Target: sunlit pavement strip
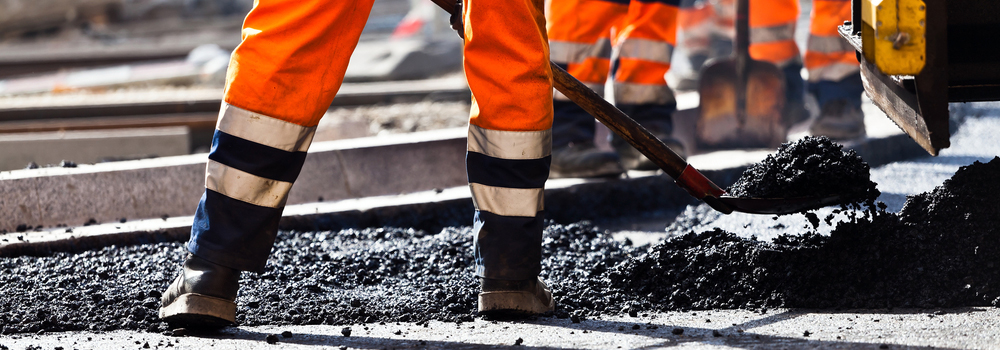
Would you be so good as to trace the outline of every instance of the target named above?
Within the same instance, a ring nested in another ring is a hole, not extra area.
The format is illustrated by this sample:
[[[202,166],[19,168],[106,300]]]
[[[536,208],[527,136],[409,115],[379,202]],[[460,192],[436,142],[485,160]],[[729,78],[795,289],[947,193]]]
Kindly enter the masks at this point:
[[[964,308],[966,309],[814,312],[796,310],[769,310],[763,313],[743,310],[724,310],[660,313],[635,317],[611,317],[599,319],[587,319],[575,324],[568,319],[542,318],[535,321],[477,321],[458,324],[433,322],[426,327],[405,323],[350,325],[350,337],[342,336],[343,326],[275,326],[230,328],[212,335],[174,337],[158,334],[120,331],[104,333],[77,332],[11,336],[0,339],[0,344],[16,350],[38,345],[42,349],[142,349],[148,343],[150,349],[240,349],[277,347],[291,349],[337,348],[364,349],[477,349],[515,346],[521,338],[520,347],[528,349],[651,349],[673,347],[716,349],[743,348],[809,348],[862,349],[887,348],[896,349],[921,347],[990,349],[1000,347],[1000,308]],[[277,334],[277,345],[268,344],[265,339],[270,334]],[[278,335],[285,331],[293,332],[291,338]],[[674,329],[683,329],[683,334],[674,334]]]

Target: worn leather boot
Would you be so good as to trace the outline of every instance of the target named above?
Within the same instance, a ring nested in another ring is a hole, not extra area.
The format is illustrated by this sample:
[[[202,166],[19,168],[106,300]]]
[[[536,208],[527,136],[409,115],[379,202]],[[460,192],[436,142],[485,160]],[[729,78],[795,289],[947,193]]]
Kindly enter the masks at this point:
[[[864,120],[864,115],[860,109],[856,107],[848,101],[843,99],[837,99],[827,103],[822,107],[820,115],[810,127],[809,131],[814,136],[826,136],[831,139],[840,141],[857,139],[866,136],[866,131]]]
[[[501,280],[480,278],[482,292],[478,296],[478,312],[485,314],[520,315],[535,315],[553,311],[555,304],[550,290],[540,278],[516,281]]]
[[[235,323],[236,306],[235,301],[237,294],[240,271],[213,263],[189,253],[180,274],[162,295],[159,317],[168,324],[196,328],[221,328]]]
[[[624,171],[619,161],[619,157],[613,152],[600,151],[593,143],[583,143],[573,144],[553,150],[550,171],[550,178],[580,178],[615,177],[621,175]]]

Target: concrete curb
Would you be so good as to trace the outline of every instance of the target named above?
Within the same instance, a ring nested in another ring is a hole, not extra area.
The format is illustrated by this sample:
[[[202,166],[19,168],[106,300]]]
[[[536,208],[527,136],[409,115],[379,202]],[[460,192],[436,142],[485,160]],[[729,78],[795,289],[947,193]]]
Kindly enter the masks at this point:
[[[190,215],[204,190],[204,171],[207,154],[87,165],[81,165],[77,168],[48,168],[0,172],[0,231],[14,231],[28,227],[79,226],[91,221],[102,223],[118,221],[122,218],[142,219]],[[464,166],[466,129],[459,128],[419,133],[313,143],[298,180],[289,195],[288,204],[293,204],[405,193],[466,185]]]
[[[189,128],[182,126],[93,130],[53,131],[10,134],[0,134],[0,171],[7,170],[22,169],[28,163],[45,164],[57,164],[64,159],[82,163],[94,163],[109,159],[139,159],[154,156],[172,156],[189,154],[191,134]]]
[[[171,91],[149,91],[127,92],[115,94],[78,94],[23,96],[2,99],[0,106],[0,122],[21,121],[30,120],[87,118],[99,116],[112,117],[186,113],[218,113],[223,95],[223,89],[200,88],[183,90]],[[457,76],[400,82],[344,83],[332,103],[331,106],[348,106],[407,101],[418,101],[423,99],[444,100],[466,100],[472,97],[464,76]]]
[[[1000,333],[995,321],[1000,315],[1000,309],[972,307],[945,309],[866,309],[841,310],[773,309],[764,311],[738,310],[704,310],[643,313],[637,317],[608,315],[585,318],[580,322],[554,317],[499,322],[479,318],[462,323],[430,321],[423,324],[410,322],[372,323],[345,325],[274,325],[233,327],[209,334],[196,334],[178,337],[151,332],[133,331],[94,332],[88,331],[46,332],[42,334],[9,336],[1,341],[12,349],[37,348],[123,349],[143,347],[135,343],[148,343],[153,348],[173,347],[179,349],[334,349],[338,348],[365,349],[621,349],[878,349],[996,349]],[[265,337],[286,331],[293,333],[291,338],[280,337],[278,344],[267,344]],[[350,337],[341,335],[342,328],[352,328]]]
[[[314,183],[295,184],[299,202],[286,207],[281,223],[282,230],[334,230],[387,226],[410,227],[435,232],[444,227],[468,225],[473,214],[471,196],[465,183],[464,162],[451,163],[454,169],[432,168],[426,163],[424,170],[461,177],[450,179],[451,185],[413,190],[409,194],[395,195],[407,188],[413,188],[422,182],[396,183],[388,186],[400,192],[392,192],[387,186],[399,172],[383,172],[383,178],[369,178],[367,184],[378,184],[368,192],[358,191],[361,196],[329,202],[309,202],[314,190],[303,190],[323,188],[323,178],[310,176]],[[590,218],[629,217],[671,214],[697,202],[660,172],[630,172],[630,178],[607,180],[563,179],[551,180],[547,183],[545,196],[546,218],[558,223],[570,223]],[[188,237],[193,216],[143,220],[71,228],[58,228],[37,232],[0,234],[0,256],[43,255],[55,251],[77,251],[108,246],[170,241],[185,241]],[[691,157],[690,162],[719,186],[726,186],[736,180],[748,165],[758,161],[767,155],[768,151],[727,151]],[[882,138],[865,140],[851,146],[874,166],[924,155],[924,151],[904,134],[895,134]],[[323,166],[336,167],[332,162],[314,162],[310,174],[343,173],[342,167],[325,173]],[[354,156],[369,154],[367,158],[379,158],[379,147],[359,147]],[[324,146],[332,150],[315,150],[319,153],[348,154],[353,152],[332,143]],[[389,147],[411,148],[410,152],[427,154],[427,148],[417,150],[421,144],[401,142]],[[442,149],[449,143],[460,143],[460,157],[464,157],[464,138],[438,140]],[[368,163],[368,167],[399,162],[412,155],[404,155],[390,163]],[[179,210],[190,213],[194,203]],[[361,174],[372,174],[366,169],[359,169]],[[198,177],[204,163],[198,163]]]

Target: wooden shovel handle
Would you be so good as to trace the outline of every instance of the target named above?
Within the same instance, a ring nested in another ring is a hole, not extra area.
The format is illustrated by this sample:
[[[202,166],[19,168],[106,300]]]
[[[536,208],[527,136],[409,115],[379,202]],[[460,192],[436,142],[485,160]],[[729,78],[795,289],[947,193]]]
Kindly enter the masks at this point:
[[[556,64],[549,62],[553,75],[554,87],[621,137],[656,164],[674,179],[678,178],[687,166],[686,161],[674,152],[642,126],[607,101],[591,89],[580,82]]]
[[[687,166],[686,161],[670,149],[643,127],[621,111],[609,103],[605,99],[573,77],[563,69],[550,61],[550,65],[553,75],[553,84],[555,88],[599,120],[645,155],[673,178],[677,179]],[[450,14],[456,10],[455,0],[431,0]]]
[[[550,61],[554,87],[621,137],[663,170],[668,175],[697,198],[704,200],[718,210],[728,213],[733,211],[721,204],[715,203],[714,199],[724,193],[719,187],[710,181],[694,168],[689,166],[686,161],[634,120],[611,104],[591,89],[580,82],[563,69]],[[454,0],[431,0],[436,4],[451,14],[456,9]],[[692,186],[695,182],[699,186]],[[717,205],[724,206],[718,209]]]

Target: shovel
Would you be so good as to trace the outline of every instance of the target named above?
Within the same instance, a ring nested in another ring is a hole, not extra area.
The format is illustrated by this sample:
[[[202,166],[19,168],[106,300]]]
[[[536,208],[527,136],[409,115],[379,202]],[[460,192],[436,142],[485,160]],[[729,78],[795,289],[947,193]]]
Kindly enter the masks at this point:
[[[748,0],[739,0],[737,4],[736,29],[733,56],[709,62],[702,70],[699,84],[700,114],[696,126],[696,140],[699,147],[705,149],[736,148],[775,148],[787,139],[787,129],[782,120],[782,112],[785,102],[785,85],[783,72],[772,63],[754,60],[749,55]]]
[[[604,99],[554,63],[550,62],[555,88],[592,115],[633,146],[658,166],[680,186],[696,198],[703,201],[717,211],[728,214],[734,211],[759,214],[785,214],[818,208],[837,203],[841,197],[765,198],[739,198],[730,196],[639,124]],[[453,19],[461,17],[455,14],[460,11],[453,0],[431,0],[451,14]],[[453,27],[462,27],[453,21]]]

